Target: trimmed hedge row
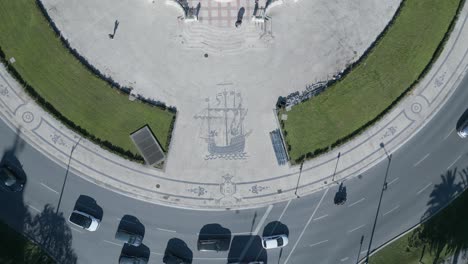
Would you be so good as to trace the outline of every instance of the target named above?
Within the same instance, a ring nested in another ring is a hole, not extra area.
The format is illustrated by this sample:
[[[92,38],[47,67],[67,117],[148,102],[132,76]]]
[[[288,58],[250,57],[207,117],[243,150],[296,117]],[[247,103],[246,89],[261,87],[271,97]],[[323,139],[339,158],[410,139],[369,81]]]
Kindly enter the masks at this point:
[[[358,135],[381,119],[401,101],[425,76],[441,53],[450,35],[453,30],[461,10],[464,6],[465,0],[461,0],[457,8],[456,13],[451,22],[447,31],[434,52],[429,62],[422,71],[413,83],[407,88],[382,112],[373,119],[368,122],[345,137],[339,139],[329,146],[324,148],[318,148],[300,156],[292,162],[296,164],[315,157],[316,157],[346,143]],[[339,80],[341,80],[345,76],[351,72],[352,68],[363,62],[364,59],[368,56],[387,33],[391,25],[393,25],[396,19],[400,14],[406,0],[403,0],[389,23],[384,30],[366,51],[361,58],[350,66],[344,71],[342,76]],[[280,121],[285,136],[287,132],[284,128],[284,122]],[[291,150],[291,146],[287,143],[286,143],[288,151]],[[337,80],[332,82],[335,84]],[[285,109],[279,109],[283,111]],[[277,112],[281,114],[281,111]],[[331,87],[332,85],[327,86]]]

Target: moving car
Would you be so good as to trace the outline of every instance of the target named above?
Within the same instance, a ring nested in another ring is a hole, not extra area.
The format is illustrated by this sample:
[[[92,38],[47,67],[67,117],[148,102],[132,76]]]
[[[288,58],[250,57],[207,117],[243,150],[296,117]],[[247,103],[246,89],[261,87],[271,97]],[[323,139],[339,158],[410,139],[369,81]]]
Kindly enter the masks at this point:
[[[125,255],[121,255],[119,259],[119,264],[146,264],[148,263],[148,259],[143,257],[131,256]]]
[[[92,216],[86,213],[76,210],[74,210],[70,216],[69,218],[69,222],[73,224],[89,231],[95,231],[98,229],[99,225],[99,220]]]
[[[230,238],[224,237],[215,237],[213,238],[199,239],[197,245],[198,252],[199,251],[216,251],[216,252],[229,250],[230,242]]]
[[[142,242],[143,238],[143,236],[134,232],[126,230],[120,229],[116,231],[115,238],[128,244],[136,247],[140,246]]]
[[[468,136],[468,117],[464,118],[464,120],[463,121],[463,116],[462,119],[459,121],[460,125],[461,126],[457,127],[457,134],[462,138],[467,138]]]
[[[4,164],[0,169],[0,189],[2,189],[6,191],[14,192],[18,192],[22,191],[26,182],[26,177],[21,173],[20,169],[10,164]]]
[[[262,247],[266,249],[281,248],[287,245],[288,243],[288,238],[287,236],[283,234],[284,235],[279,235],[263,237],[262,242]]]

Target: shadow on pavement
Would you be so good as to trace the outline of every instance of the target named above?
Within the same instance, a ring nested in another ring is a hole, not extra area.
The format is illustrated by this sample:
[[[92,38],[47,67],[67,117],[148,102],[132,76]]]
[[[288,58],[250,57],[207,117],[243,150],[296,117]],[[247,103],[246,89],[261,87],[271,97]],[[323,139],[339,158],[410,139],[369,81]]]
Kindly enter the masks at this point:
[[[416,247],[427,244],[429,248],[429,252],[434,256],[435,263],[440,260],[446,255],[453,255],[458,256],[464,249],[468,248],[468,226],[466,222],[468,218],[468,193],[465,191],[468,187],[468,167],[460,171],[456,168],[446,172],[445,174],[441,175],[442,183],[435,185],[430,195],[430,199],[427,205],[429,206],[422,218],[421,221],[428,220],[415,230],[409,240],[409,246]],[[454,198],[461,193],[457,199]],[[462,178],[457,180],[458,177]]]
[[[280,235],[284,234],[289,237],[289,230],[287,226],[279,221],[275,221],[268,223],[264,228],[263,233],[263,237],[269,236]]]
[[[146,245],[142,244],[140,246],[136,247],[126,244],[125,243],[122,249],[121,256],[129,256],[142,258],[148,260],[149,260],[150,256],[150,250]]]
[[[172,263],[168,261],[168,259],[173,258],[174,260],[174,256],[177,258],[184,260],[184,262],[188,263],[192,263],[193,259],[193,253],[190,249],[185,242],[180,239],[176,238],[173,238],[168,241],[164,255],[164,259],[166,260],[164,263]],[[175,259],[173,263],[177,263]]]
[[[247,263],[255,261],[262,261],[266,264],[267,262],[267,254],[266,250],[262,246],[262,240],[260,236],[254,236],[243,235],[239,236],[234,236],[234,237],[231,243],[231,247],[228,256],[228,263]]]
[[[231,231],[228,229],[223,227],[219,224],[214,223],[212,224],[208,224],[202,227],[202,228],[199,233],[199,240],[214,238],[231,238]]]

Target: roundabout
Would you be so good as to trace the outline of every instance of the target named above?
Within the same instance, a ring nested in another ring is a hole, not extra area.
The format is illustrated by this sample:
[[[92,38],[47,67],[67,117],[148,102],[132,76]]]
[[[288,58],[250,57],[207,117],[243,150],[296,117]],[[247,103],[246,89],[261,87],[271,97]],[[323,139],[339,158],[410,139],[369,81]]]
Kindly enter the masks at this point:
[[[113,240],[113,233],[126,214],[138,218],[145,228],[144,245],[152,263],[161,263],[171,239],[182,239],[191,251],[192,263],[223,263],[237,261],[253,256],[252,249],[267,263],[308,263],[312,254],[318,263],[355,263],[366,256],[366,247],[372,234],[374,239],[369,248],[373,251],[427,217],[428,199],[447,173],[453,172],[455,182],[463,182],[462,170],[467,166],[466,143],[456,136],[453,125],[466,109],[468,60],[467,56],[467,8],[463,9],[445,48],[424,79],[399,104],[372,127],[349,142],[317,158],[296,166],[278,165],[269,133],[280,126],[273,108],[278,97],[299,90],[310,82],[324,80],[340,72],[360,57],[392,18],[400,1],[387,2],[387,7],[370,0],[358,6],[339,6],[337,0],[322,5],[316,1],[285,2],[268,12],[269,22],[248,21],[247,17],[237,29],[228,13],[225,25],[203,23],[203,3],[200,8],[200,21],[184,22],[180,10],[161,2],[138,2],[123,1],[116,5],[103,1],[61,1],[47,0],[42,3],[66,39],[86,60],[117,82],[132,88],[131,94],[177,106],[178,112],[166,162],[161,169],[136,164],[100,148],[63,125],[38,106],[2,66],[0,72],[1,150],[8,151],[19,139],[24,147],[13,148],[29,179],[23,197],[1,194],[4,199],[17,199],[29,214],[38,215],[50,204],[66,218],[83,195],[93,198],[103,212],[100,230],[90,234],[71,228],[72,250],[79,263],[114,263],[122,250],[122,244]],[[197,240],[204,225],[218,223],[230,230],[233,240],[229,251],[217,253],[195,252]],[[258,237],[268,235],[268,225],[278,221],[287,227],[289,245],[280,251],[264,251],[253,247]],[[376,233],[372,231],[373,219],[384,176],[388,179]],[[20,231],[21,215],[8,213],[15,210],[13,202],[0,217]],[[334,204],[333,197],[344,185],[347,198],[343,205]],[[224,7],[234,2],[215,2],[221,14]],[[53,256],[55,248],[46,248]],[[303,10],[312,10],[313,16]]]

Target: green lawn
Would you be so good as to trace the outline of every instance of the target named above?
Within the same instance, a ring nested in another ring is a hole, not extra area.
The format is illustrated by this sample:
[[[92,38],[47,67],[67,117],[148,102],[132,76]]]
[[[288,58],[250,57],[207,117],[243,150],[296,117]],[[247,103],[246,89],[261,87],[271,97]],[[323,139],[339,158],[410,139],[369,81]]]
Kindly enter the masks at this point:
[[[17,60],[13,65],[25,81],[35,89],[39,94],[65,117],[95,136],[133,153],[138,153],[129,137],[130,133],[146,124],[150,126],[163,147],[166,147],[171,124],[174,114],[167,111],[138,102],[130,102],[127,96],[110,87],[106,82],[98,78],[81,64],[62,44],[51,28],[36,4],[34,0],[0,0],[0,46],[8,58],[13,57]]]
[[[445,36],[454,17],[461,0],[405,0],[404,4],[399,15],[384,36],[365,59],[344,78],[319,96],[293,107],[291,111],[287,112],[288,118],[284,123],[284,129],[286,133],[286,141],[290,146],[289,154],[293,161],[309,152],[325,148],[355,132],[369,122],[373,120],[386,109],[408,88],[415,82],[433,57],[439,45]]]
[[[5,264],[35,263],[47,264],[51,264],[55,263],[52,259],[45,254],[39,247],[9,227],[5,223],[0,222],[0,263]]]

